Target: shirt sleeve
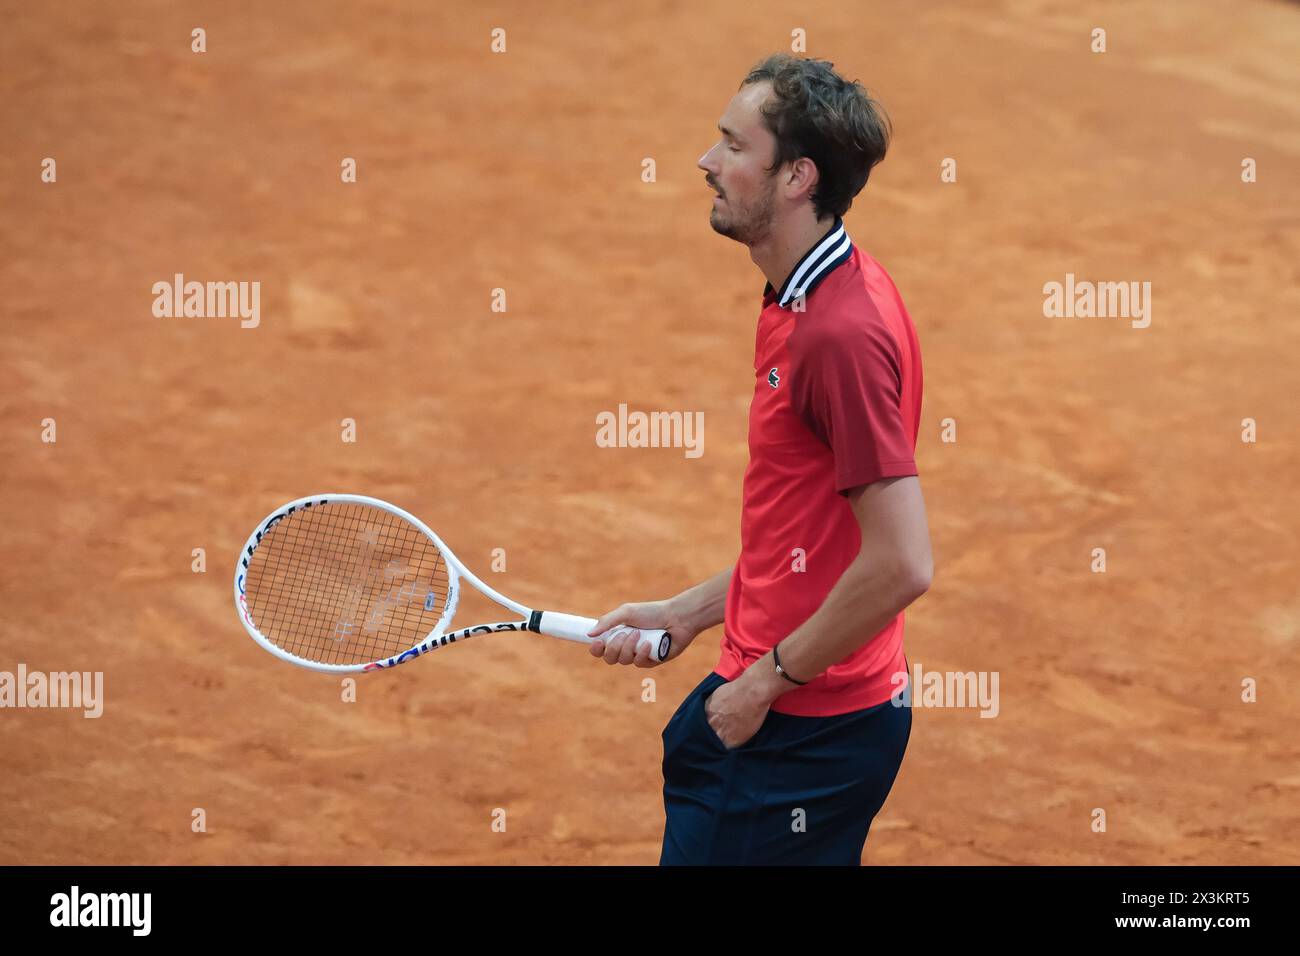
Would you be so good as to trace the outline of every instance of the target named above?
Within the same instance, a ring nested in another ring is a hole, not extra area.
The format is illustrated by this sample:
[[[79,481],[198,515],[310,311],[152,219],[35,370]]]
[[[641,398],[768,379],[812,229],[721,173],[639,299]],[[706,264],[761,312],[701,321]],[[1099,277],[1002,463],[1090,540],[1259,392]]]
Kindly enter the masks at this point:
[[[793,408],[813,433],[831,449],[835,461],[836,490],[840,493],[890,477],[916,475],[914,445],[903,420],[901,405],[902,381],[897,343],[884,327],[854,326],[829,332],[819,331],[791,337],[791,358],[794,362]]]

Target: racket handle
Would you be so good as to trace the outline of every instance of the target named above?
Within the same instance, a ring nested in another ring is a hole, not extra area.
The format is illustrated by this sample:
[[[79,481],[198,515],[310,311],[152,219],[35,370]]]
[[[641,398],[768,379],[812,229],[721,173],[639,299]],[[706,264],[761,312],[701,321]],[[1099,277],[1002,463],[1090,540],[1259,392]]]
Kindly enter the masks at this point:
[[[553,611],[538,612],[536,631],[546,635],[591,645],[596,639],[588,636],[588,632],[597,624],[597,620]],[[631,631],[638,635],[638,646],[648,641],[651,645],[650,659],[662,662],[669,654],[671,647],[671,637],[669,632],[664,630],[644,630],[624,625],[618,625],[607,633]]]

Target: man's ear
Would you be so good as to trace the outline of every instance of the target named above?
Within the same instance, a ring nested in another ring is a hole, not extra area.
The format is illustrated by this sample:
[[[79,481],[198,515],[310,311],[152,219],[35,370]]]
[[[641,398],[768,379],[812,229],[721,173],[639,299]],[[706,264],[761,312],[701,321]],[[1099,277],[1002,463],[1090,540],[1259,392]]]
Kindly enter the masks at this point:
[[[819,172],[814,162],[806,157],[800,157],[792,162],[788,184],[792,189],[791,199],[797,199],[805,195],[811,196],[819,181]]]

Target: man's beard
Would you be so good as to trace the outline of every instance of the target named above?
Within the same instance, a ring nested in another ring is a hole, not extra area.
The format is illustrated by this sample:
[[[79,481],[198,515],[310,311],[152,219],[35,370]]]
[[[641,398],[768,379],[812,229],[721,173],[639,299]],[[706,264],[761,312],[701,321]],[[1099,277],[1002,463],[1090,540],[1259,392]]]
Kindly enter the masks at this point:
[[[723,209],[714,208],[710,215],[710,224],[715,231],[724,236],[751,247],[767,239],[770,233],[774,207],[774,186],[763,191],[752,206],[734,212],[731,203],[725,202]]]

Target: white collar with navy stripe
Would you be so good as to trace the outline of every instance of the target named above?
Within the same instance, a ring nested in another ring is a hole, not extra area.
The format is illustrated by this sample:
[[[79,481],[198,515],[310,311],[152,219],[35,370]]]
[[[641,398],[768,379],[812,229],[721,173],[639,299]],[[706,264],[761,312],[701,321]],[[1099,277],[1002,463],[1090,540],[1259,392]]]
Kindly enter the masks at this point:
[[[836,267],[851,258],[853,245],[846,232],[842,218],[837,216],[831,228],[803,257],[796,265],[784,283],[777,299],[779,307],[787,307],[794,300],[805,296]],[[770,281],[763,290],[765,297],[773,291]]]

